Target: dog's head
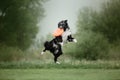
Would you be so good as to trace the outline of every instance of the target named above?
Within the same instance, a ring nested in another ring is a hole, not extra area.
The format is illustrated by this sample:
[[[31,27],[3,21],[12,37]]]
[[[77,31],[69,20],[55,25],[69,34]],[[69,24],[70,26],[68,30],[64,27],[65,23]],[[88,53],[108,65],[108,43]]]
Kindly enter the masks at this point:
[[[63,20],[58,23],[58,28],[63,28],[65,32],[67,28],[68,30],[69,28],[67,21],[68,20]]]

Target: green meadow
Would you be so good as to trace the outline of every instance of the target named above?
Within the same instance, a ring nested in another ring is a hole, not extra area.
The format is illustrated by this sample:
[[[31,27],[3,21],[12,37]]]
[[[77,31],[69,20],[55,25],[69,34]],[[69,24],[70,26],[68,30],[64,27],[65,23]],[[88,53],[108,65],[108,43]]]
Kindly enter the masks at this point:
[[[60,63],[62,64],[57,64],[50,62],[31,61],[11,62],[1,62],[0,65],[0,80],[120,80],[120,62],[118,61],[88,61],[82,60],[84,61],[79,61],[75,60],[77,61],[66,62],[64,61]]]
[[[0,80],[120,80],[120,70],[110,69],[0,69]]]

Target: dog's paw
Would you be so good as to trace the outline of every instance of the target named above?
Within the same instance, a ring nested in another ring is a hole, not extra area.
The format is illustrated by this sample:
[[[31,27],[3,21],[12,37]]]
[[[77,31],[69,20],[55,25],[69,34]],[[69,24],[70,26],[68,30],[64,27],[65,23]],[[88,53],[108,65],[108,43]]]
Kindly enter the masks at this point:
[[[43,52],[39,53],[42,55],[45,53]]]
[[[60,62],[56,62],[56,64],[60,64]]]
[[[78,40],[74,39],[73,42],[77,43],[77,41]]]

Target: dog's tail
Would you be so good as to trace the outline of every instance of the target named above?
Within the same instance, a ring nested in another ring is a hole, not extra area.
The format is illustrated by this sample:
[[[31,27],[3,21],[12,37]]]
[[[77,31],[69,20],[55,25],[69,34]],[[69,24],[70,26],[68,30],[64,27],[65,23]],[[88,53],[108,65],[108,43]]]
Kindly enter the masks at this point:
[[[43,43],[45,49],[41,52],[41,55],[44,54],[49,45],[49,42],[47,40],[45,43],[44,41],[44,45]]]
[[[48,48],[50,44],[47,40],[45,43],[44,41],[44,47],[47,48]]]

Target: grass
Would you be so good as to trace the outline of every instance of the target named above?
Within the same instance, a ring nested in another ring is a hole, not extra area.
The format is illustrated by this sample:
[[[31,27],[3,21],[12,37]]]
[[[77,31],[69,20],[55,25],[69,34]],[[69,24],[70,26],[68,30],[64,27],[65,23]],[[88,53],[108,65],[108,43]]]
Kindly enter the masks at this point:
[[[120,80],[120,70],[108,69],[107,70],[103,69],[0,69],[0,80]]]
[[[91,61],[81,60],[83,61],[77,60],[71,60],[67,59],[62,61],[61,59],[61,64],[54,64],[52,60],[48,60],[44,59],[46,60],[40,60],[26,61],[22,61],[4,62],[0,62],[0,80],[120,80],[120,61],[100,61],[102,60],[95,61]]]
[[[53,68],[62,69],[69,69],[67,68],[71,69],[75,68],[73,69],[120,69],[120,61],[99,61],[101,60],[95,61],[88,61],[84,60],[80,61],[79,60],[71,61],[62,61],[60,65],[56,64],[52,61],[48,60],[49,61],[41,61],[37,60],[39,61],[20,61],[16,62],[18,61],[10,62],[0,62],[0,69],[49,69]]]

